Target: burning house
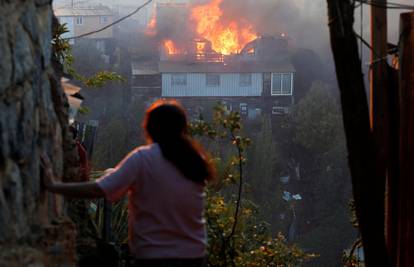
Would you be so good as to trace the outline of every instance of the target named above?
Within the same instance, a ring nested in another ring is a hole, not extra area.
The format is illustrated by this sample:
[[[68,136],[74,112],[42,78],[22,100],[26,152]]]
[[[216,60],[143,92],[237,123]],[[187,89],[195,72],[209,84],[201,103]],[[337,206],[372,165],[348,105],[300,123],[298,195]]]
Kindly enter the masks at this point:
[[[288,50],[288,39],[284,36],[258,36],[253,30],[252,26],[243,21],[238,23],[230,21],[224,24],[214,18],[221,14],[220,0],[214,0],[210,3],[189,8],[184,5],[179,5],[181,12],[186,9],[189,14],[189,20],[194,27],[193,33],[183,40],[170,35],[160,38],[159,57],[155,62],[136,62],[132,63],[133,83],[132,89],[134,93],[151,97],[172,98],[179,99],[189,110],[197,110],[208,102],[223,102],[229,110],[237,110],[243,115],[253,118],[261,112],[276,114],[286,114],[293,103],[294,79],[295,70],[290,61]],[[170,6],[164,5],[157,9],[157,13],[166,13],[166,8],[176,8],[177,5]],[[161,27],[157,21],[157,27]]]

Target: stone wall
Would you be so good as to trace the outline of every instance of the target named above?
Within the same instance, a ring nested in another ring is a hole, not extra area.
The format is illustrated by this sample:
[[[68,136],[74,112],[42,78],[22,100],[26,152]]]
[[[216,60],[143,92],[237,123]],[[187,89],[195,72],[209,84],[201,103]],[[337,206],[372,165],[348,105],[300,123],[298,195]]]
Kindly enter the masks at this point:
[[[39,162],[39,154],[43,151],[49,155],[53,162],[56,175],[60,177],[69,173],[72,167],[68,164],[64,165],[65,159],[73,159],[76,155],[67,130],[67,103],[51,63],[52,52],[51,45],[53,17],[50,0],[1,0],[0,5],[0,266],[74,266],[75,258],[74,240],[76,231],[72,223],[64,217],[62,198],[43,191],[41,185],[41,168]]]

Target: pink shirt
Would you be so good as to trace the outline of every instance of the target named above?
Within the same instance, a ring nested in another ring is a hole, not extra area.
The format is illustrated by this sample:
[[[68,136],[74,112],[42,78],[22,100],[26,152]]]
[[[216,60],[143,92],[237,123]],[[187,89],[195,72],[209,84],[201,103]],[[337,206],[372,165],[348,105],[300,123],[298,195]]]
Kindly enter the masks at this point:
[[[118,165],[114,171],[97,180],[98,185],[104,192],[107,199],[111,201],[117,201],[128,193],[129,213],[129,243],[131,254],[137,258],[147,259],[174,258],[197,258],[206,256],[206,237],[205,224],[203,216],[204,204],[204,186],[196,183],[184,177],[174,165],[163,157],[159,144],[152,144],[140,147],[134,150]]]

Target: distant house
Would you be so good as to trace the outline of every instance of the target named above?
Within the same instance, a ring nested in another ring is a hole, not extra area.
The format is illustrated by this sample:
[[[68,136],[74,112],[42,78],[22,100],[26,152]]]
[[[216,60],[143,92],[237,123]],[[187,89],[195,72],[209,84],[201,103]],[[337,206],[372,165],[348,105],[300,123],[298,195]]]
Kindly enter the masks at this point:
[[[68,31],[63,37],[69,37],[78,36],[101,28],[113,22],[114,18],[114,15],[112,11],[109,7],[102,5],[97,5],[95,6],[71,6],[55,7],[54,12],[61,24],[66,24]],[[97,49],[104,50],[106,41],[113,38],[113,28],[111,27],[100,32],[83,37],[85,38],[96,41]],[[76,39],[72,39],[71,43],[76,42]]]
[[[185,53],[170,54],[166,51],[160,51],[160,60],[157,68],[153,63],[150,67],[136,62],[132,64],[133,84],[132,93],[151,97],[172,98],[179,99],[189,110],[196,111],[202,108],[208,102],[214,103],[221,102],[225,104],[228,110],[239,111],[242,115],[252,118],[263,112],[279,116],[290,112],[290,106],[295,102],[293,97],[295,74],[295,69],[290,61],[287,50],[287,40],[282,37],[267,37],[260,37],[247,45],[239,54],[226,56],[210,51],[208,42],[202,45],[207,50],[192,52],[191,46],[200,47],[199,41],[192,42],[187,48]]]

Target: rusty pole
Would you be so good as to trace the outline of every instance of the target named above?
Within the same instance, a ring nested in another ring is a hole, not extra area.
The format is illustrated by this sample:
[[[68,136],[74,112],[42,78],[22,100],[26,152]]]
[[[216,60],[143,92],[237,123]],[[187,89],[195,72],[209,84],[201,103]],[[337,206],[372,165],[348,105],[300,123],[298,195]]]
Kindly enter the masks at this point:
[[[399,49],[400,61],[400,75],[399,79],[400,83],[400,142],[400,175],[398,183],[398,214],[396,264],[397,267],[410,267],[414,266],[414,199],[413,191],[414,187],[414,169],[413,165],[414,161],[414,51],[414,12],[402,14],[400,18],[400,45]]]

